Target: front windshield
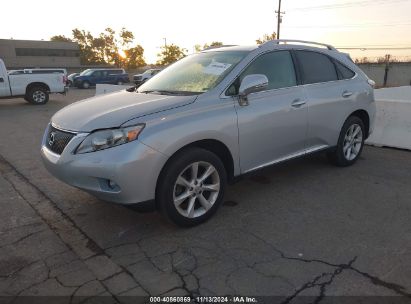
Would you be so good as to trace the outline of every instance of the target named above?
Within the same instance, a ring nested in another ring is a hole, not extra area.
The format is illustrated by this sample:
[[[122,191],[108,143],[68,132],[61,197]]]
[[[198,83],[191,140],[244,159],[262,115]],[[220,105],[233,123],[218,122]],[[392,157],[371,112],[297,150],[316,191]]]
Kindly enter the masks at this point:
[[[94,71],[92,70],[88,69],[80,73],[80,76],[88,76]]]
[[[198,94],[203,93],[215,87],[249,52],[247,51],[214,51],[195,54],[189,56],[177,62],[161,72],[139,87],[138,92],[162,92],[189,93]]]

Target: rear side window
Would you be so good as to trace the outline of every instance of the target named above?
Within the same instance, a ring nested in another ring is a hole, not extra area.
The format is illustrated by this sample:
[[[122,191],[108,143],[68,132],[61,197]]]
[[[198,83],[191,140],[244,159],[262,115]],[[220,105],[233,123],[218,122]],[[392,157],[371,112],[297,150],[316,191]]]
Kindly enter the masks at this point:
[[[121,74],[124,72],[121,70],[109,70],[108,73],[112,75],[117,74]]]
[[[265,75],[268,79],[268,90],[281,88],[295,86],[296,84],[296,77],[293,63],[291,55],[288,51],[278,51],[264,54],[259,57],[247,67],[245,71],[241,74],[240,79],[240,83],[244,77],[251,74],[261,74]]]
[[[309,84],[325,82],[338,80],[337,72],[334,64],[328,56],[316,52],[306,51],[296,51],[296,53],[301,69],[302,78],[303,84]]]
[[[350,69],[345,66],[339,62],[338,61],[334,61],[336,67],[339,75],[339,79],[350,79],[354,77],[355,75],[355,73]]]

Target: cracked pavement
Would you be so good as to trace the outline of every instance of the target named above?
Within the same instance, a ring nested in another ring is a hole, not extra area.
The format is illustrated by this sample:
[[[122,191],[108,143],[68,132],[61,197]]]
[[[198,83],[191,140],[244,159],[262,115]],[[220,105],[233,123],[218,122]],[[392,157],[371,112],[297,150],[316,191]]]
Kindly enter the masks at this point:
[[[100,201],[86,193],[63,184],[47,173],[40,160],[39,145],[44,129],[50,118],[58,109],[74,101],[94,94],[94,90],[72,90],[65,96],[53,96],[46,106],[31,106],[20,100],[0,100],[0,295],[13,299],[18,295],[64,296],[68,303],[92,302],[96,296],[104,296],[110,303],[127,302],[127,296],[170,295],[222,295],[279,296],[278,302],[294,303],[302,296],[309,296],[310,302],[319,302],[327,296],[402,296],[406,299],[411,300],[411,152],[371,147],[366,147],[359,162],[351,168],[337,168],[329,165],[323,155],[316,155],[267,169],[228,187],[225,203],[211,220],[200,226],[189,229],[178,228],[168,223],[158,213],[141,211]]]

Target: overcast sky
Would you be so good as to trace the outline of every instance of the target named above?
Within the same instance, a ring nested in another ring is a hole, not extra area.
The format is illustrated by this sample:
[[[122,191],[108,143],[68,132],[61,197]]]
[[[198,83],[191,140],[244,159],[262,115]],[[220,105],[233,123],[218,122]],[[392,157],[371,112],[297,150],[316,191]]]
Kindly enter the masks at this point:
[[[278,5],[278,0],[215,0],[197,1],[193,0],[101,1],[71,0],[67,1],[45,0],[3,0],[1,17],[0,38],[47,40],[52,36],[60,34],[70,36],[71,30],[76,27],[88,30],[97,35],[107,27],[117,30],[124,26],[135,34],[136,42],[144,47],[146,60],[150,63],[155,61],[160,46],[164,44],[163,38],[167,37],[167,43],[173,43],[185,47],[192,53],[194,44],[202,44],[213,41],[221,41],[226,44],[253,44],[258,37],[276,30],[276,21],[274,13]],[[386,45],[411,46],[411,0],[319,0],[315,1],[293,0],[283,0],[283,9],[286,13],[283,18],[281,38],[287,38],[311,40],[329,43],[339,46],[353,46]],[[388,53],[395,55],[411,55],[411,50],[400,51],[360,52],[352,54],[356,56],[363,54],[370,57]],[[312,9],[300,9],[314,6]]]

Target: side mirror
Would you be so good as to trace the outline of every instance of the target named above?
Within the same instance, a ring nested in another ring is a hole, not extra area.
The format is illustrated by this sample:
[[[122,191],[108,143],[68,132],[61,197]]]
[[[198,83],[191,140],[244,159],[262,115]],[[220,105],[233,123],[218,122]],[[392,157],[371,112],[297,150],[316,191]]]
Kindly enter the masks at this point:
[[[4,82],[4,78],[2,77],[0,77],[0,83],[3,83]]]
[[[248,105],[248,101],[247,96],[251,93],[262,91],[263,91],[267,88],[268,84],[268,79],[265,75],[261,74],[252,74],[245,76],[240,85],[239,92],[239,105],[244,106]]]

